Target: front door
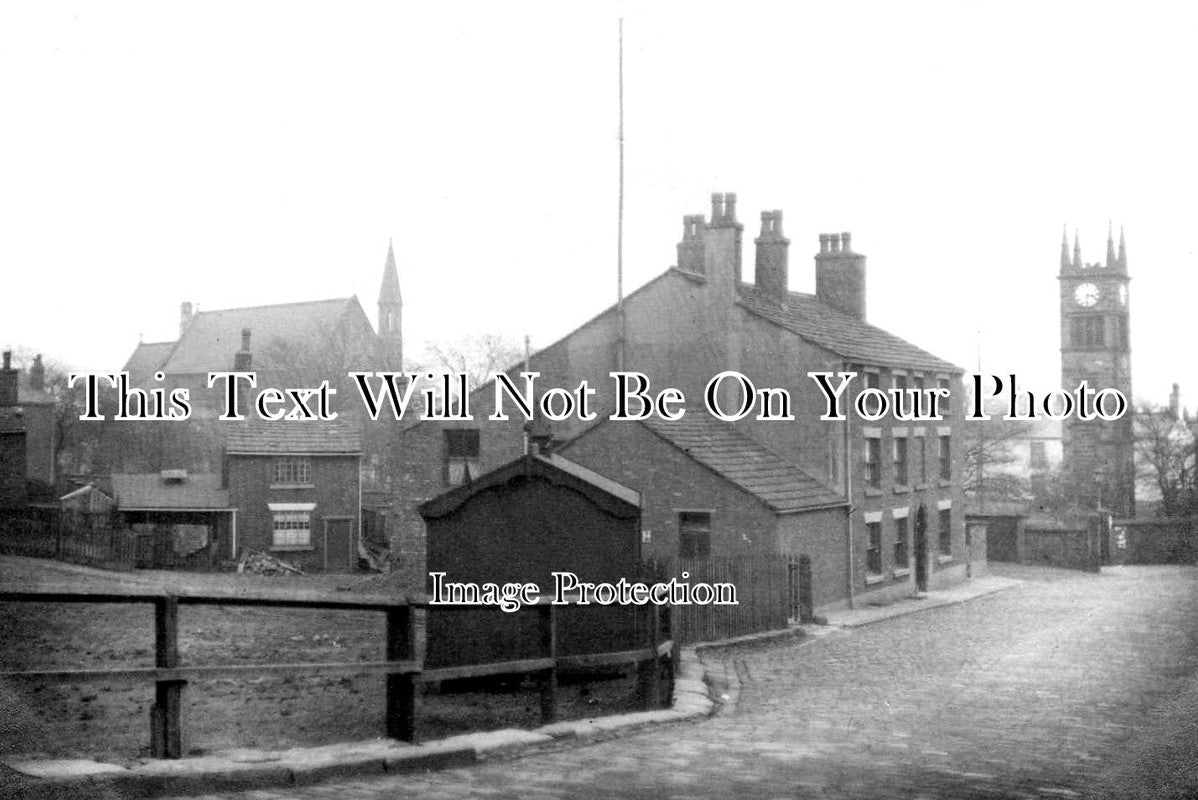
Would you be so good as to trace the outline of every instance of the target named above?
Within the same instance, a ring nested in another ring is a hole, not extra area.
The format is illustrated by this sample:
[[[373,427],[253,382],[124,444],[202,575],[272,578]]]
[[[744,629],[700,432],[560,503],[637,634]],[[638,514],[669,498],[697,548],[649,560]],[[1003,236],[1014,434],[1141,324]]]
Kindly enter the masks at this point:
[[[324,567],[326,571],[342,572],[350,570],[353,564],[352,520],[348,518],[326,518],[324,522],[325,528],[324,557]]]
[[[926,508],[922,503],[916,513],[914,526],[915,552],[915,567],[916,587],[918,592],[926,592],[928,587],[927,535],[926,537],[927,521]]]

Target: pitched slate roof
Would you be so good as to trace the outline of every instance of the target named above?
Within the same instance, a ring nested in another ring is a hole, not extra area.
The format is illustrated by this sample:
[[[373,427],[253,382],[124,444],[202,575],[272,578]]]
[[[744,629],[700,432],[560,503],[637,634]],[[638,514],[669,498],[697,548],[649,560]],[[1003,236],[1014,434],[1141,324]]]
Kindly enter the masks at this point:
[[[121,371],[129,372],[131,382],[139,383],[147,379],[165,364],[177,342],[173,341],[148,343],[140,342],[123,367]]]
[[[234,355],[241,348],[241,332],[250,329],[253,366],[256,370],[292,365],[271,363],[272,349],[282,345],[300,355],[326,350],[329,345],[328,337],[338,331],[347,315],[357,313],[370,326],[356,297],[197,312],[177,342],[140,343],[126,363],[125,370],[133,374],[140,370],[146,377],[158,368],[169,374],[193,374],[232,368]]]
[[[582,480],[586,481],[632,505],[641,507],[641,494],[609,478],[567,459],[556,453],[552,453],[548,455],[537,455],[536,457]]]
[[[228,491],[221,488],[220,475],[213,473],[190,474],[181,480],[168,480],[158,473],[112,474],[112,485],[120,510],[223,510],[229,507]]]
[[[277,422],[248,418],[244,421],[222,423],[227,433],[225,452],[235,455],[358,455],[362,452],[361,432],[358,426],[342,418],[331,420],[281,420]]]
[[[693,410],[678,421],[648,420],[642,423],[650,430],[697,461],[753,495],[778,512],[791,512],[846,503],[845,498],[798,467],[786,461],[739,431],[731,424],[720,421],[701,411]]]
[[[962,372],[960,368],[923,350],[893,334],[834,308],[810,294],[790,292],[786,306],[781,306],[754,285],[742,284],[738,291],[738,301],[742,307],[844,358],[865,364],[936,370],[944,372]]]

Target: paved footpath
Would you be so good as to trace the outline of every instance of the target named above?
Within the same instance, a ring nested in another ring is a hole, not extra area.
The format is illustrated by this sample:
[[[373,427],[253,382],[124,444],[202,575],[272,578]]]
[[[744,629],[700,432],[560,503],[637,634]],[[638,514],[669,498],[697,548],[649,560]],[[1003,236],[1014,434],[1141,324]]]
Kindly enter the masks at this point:
[[[705,722],[663,727],[617,739],[440,772],[210,797],[269,799],[297,797],[354,800],[393,798],[736,798],[943,798],[1198,797],[1198,569],[1183,567],[1107,567],[1101,575],[1015,568],[1002,573],[1027,580],[1017,588],[967,603],[939,608],[799,642],[787,641],[739,647],[706,655],[713,672],[739,675],[741,689],[735,704]]]

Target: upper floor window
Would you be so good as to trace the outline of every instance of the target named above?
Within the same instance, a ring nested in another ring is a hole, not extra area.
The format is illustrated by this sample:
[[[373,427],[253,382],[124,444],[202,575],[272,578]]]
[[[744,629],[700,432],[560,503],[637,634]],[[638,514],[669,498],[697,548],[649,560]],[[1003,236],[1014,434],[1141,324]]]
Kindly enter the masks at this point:
[[[881,488],[881,442],[879,437],[870,437],[865,439],[865,450],[866,484],[869,488]]]
[[[943,434],[938,437],[939,447],[939,474],[941,479],[946,480],[951,480],[952,476],[951,445],[951,438],[949,434]]]
[[[476,478],[481,474],[480,463],[480,429],[453,428],[445,430],[446,450],[447,480],[450,485],[457,485],[465,483]]]
[[[908,455],[908,440],[907,436],[900,436],[896,435],[893,440],[893,456],[895,471],[895,483],[901,486],[905,486],[909,484]]]
[[[280,457],[274,460],[272,483],[282,485],[306,485],[311,484],[311,465],[308,457],[301,456],[299,457]]]

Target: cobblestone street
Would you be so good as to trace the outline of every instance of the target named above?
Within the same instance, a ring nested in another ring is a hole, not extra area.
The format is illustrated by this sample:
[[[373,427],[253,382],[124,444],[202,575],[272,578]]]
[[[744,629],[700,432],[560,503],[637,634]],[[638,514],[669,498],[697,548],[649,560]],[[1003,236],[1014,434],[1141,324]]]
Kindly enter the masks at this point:
[[[1114,567],[1099,575],[1016,568],[1001,571],[1027,583],[998,595],[799,642],[746,646],[707,657],[713,672],[736,672],[742,686],[736,705],[704,723],[657,728],[622,738],[442,772],[236,795],[247,798],[459,798],[755,797],[910,798],[1132,796],[1198,797],[1198,569],[1181,567]]]

